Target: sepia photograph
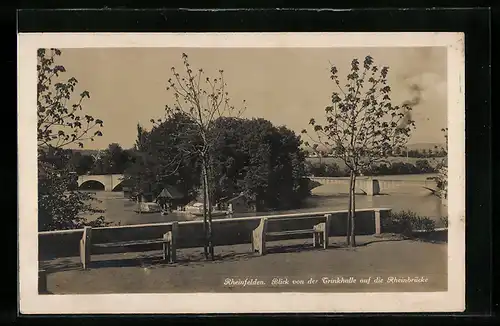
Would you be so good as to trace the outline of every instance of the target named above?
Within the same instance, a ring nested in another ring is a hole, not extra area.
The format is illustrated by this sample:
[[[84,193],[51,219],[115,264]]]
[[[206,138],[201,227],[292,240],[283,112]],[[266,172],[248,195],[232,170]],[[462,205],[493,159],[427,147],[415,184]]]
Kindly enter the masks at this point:
[[[463,311],[465,291],[464,86],[463,33],[362,33],[100,34],[19,34],[19,116],[19,261],[21,310],[36,313],[284,312],[417,311]]]

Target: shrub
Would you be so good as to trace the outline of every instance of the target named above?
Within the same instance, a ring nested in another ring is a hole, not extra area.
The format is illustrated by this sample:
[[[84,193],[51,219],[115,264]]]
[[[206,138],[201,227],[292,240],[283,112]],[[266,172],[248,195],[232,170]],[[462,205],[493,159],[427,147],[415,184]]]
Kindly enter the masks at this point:
[[[446,216],[442,216],[444,217],[440,217],[440,218],[441,225],[442,223],[445,228],[449,227],[448,226],[448,217]]]
[[[411,236],[413,231],[418,230],[433,231],[436,225],[435,221],[427,217],[418,216],[417,214],[411,211],[401,211],[399,212],[391,212],[386,218],[382,219],[381,224],[382,230],[386,233],[398,233],[407,236]]]
[[[430,164],[428,160],[417,160],[415,163],[415,165],[417,169],[420,173],[434,173],[438,171],[433,167]]]
[[[431,165],[428,160],[417,160],[414,164],[402,162],[384,163],[377,164],[361,170],[361,173],[366,176],[389,175],[423,174],[426,173],[435,173],[439,171]],[[306,170],[308,174],[317,177],[342,177],[349,176],[348,168],[341,169],[337,163],[312,163],[308,161],[306,164]]]
[[[330,163],[328,164],[324,163],[314,164],[310,162],[306,162],[306,170],[309,175],[312,175],[316,177],[336,177],[345,176],[345,172],[341,170],[338,164],[334,163]]]

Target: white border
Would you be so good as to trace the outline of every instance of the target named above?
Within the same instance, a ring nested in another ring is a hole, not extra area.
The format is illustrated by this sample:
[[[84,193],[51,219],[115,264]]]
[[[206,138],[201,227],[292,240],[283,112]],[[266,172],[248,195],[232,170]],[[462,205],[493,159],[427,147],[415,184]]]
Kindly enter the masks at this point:
[[[24,314],[141,313],[202,313],[357,312],[456,312],[465,310],[465,125],[464,82],[465,73],[463,33],[192,33],[143,33],[30,33],[18,35],[18,124],[19,194],[23,204],[19,206],[19,278],[20,312]],[[247,294],[117,294],[95,295],[57,295],[41,296],[37,294],[37,216],[36,121],[36,48],[125,47],[165,47],[165,45],[172,47],[332,47],[391,47],[446,46],[448,50],[448,67],[449,195],[448,292],[424,293],[371,293],[327,294],[303,293]]]

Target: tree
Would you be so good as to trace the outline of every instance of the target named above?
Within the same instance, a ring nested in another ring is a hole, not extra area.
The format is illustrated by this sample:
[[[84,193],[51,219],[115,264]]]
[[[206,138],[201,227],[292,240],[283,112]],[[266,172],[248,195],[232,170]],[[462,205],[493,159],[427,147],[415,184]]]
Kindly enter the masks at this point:
[[[50,146],[56,148],[60,148],[72,144],[77,144],[83,148],[83,141],[88,140],[94,141],[94,137],[102,135],[101,131],[95,127],[102,127],[103,123],[101,119],[96,119],[89,115],[80,116],[78,113],[83,110],[82,103],[85,98],[90,98],[89,91],[84,91],[80,93],[77,102],[69,105],[68,101],[70,101],[78,81],[73,76],[66,81],[56,80],[60,74],[66,72],[63,66],[54,64],[56,57],[61,55],[60,49],[51,49],[49,53],[44,49],[39,49],[37,69],[38,73],[37,94],[37,113],[38,117],[37,130],[37,138],[39,146]]]
[[[447,155],[448,139],[448,128],[442,128],[441,131],[443,132],[445,140],[445,145],[441,150],[443,154],[443,159],[438,166],[437,186],[440,191],[440,197],[447,199],[448,181],[448,159]]]
[[[309,191],[305,163],[305,153],[301,148],[301,140],[294,132],[285,127],[275,127],[270,121],[263,119],[248,119],[221,117],[215,121],[212,131],[215,135],[211,152],[211,164],[213,175],[214,202],[218,202],[221,198],[230,197],[240,193],[246,194],[248,198],[255,200],[257,208],[261,210],[281,210],[299,207]]]
[[[184,156],[183,149],[191,145],[197,139],[190,139],[188,136],[193,134],[189,129],[192,125],[184,114],[178,114],[164,119],[161,123],[156,122],[150,131],[145,130],[143,127],[139,127],[137,136],[136,147],[132,155],[131,163],[125,170],[125,180],[133,187],[136,192],[151,193],[155,196],[167,185],[173,185],[182,193],[187,200],[194,198],[199,187],[200,177],[199,165],[196,160],[196,157],[190,157]]]
[[[213,189],[209,186],[213,183],[211,179],[213,175],[210,164],[210,150],[213,144],[213,139],[210,135],[215,120],[222,116],[240,116],[242,112],[231,105],[224,78],[223,70],[219,70],[219,76],[215,78],[205,77],[203,69],[193,70],[189,63],[187,54],[182,53],[184,69],[182,77],[173,66],[171,70],[173,75],[168,81],[167,90],[172,92],[175,104],[171,106],[166,104],[166,113],[168,117],[182,112],[193,121],[194,132],[201,143],[195,142],[188,149],[184,149],[184,156],[197,156],[201,162],[202,172],[204,227],[207,242],[204,247],[205,258],[208,258],[208,250],[212,259],[214,259],[212,236],[212,203]]]
[[[81,115],[83,100],[90,97],[89,91],[84,91],[77,96],[73,96],[78,81],[73,77],[64,81],[60,75],[66,71],[64,67],[56,64],[56,58],[61,55],[61,51],[57,49],[37,49],[37,118],[38,170],[38,206],[39,230],[67,229],[80,227],[87,224],[96,225],[106,224],[102,217],[92,222],[87,221],[80,215],[86,213],[93,214],[101,211],[93,208],[88,202],[96,199],[91,194],[80,192],[71,188],[75,178],[70,164],[71,154],[65,147],[72,145],[83,147],[83,142],[102,135],[99,129],[103,125],[102,121],[89,115]]]
[[[69,168],[78,175],[83,175],[91,171],[92,167],[93,167],[94,163],[92,156],[87,155],[80,153],[82,152],[71,150],[67,150],[69,153]]]
[[[435,172],[435,170],[430,164],[428,160],[417,160],[415,163],[416,168],[419,174],[420,173],[431,173]]]
[[[372,56],[366,56],[361,68],[358,58],[351,61],[351,71],[347,76],[345,87],[341,86],[341,81],[338,76],[337,66],[331,65],[331,77],[339,91],[334,91],[331,97],[332,105],[325,107],[326,124],[318,124],[313,117],[309,123],[313,129],[311,133],[304,129],[303,133],[308,135],[316,148],[321,145],[331,148],[333,156],[343,160],[350,173],[349,204],[347,239],[348,245],[355,246],[355,192],[356,176],[361,170],[373,168],[374,164],[386,161],[388,156],[397,149],[401,150],[405,147],[414,123],[411,117],[411,107],[406,102],[399,106],[392,105],[390,95],[391,89],[387,82],[389,68],[375,66]]]
[[[107,162],[107,169],[104,173],[115,174],[123,174],[125,170],[129,164],[131,159],[131,155],[129,151],[125,150],[117,143],[110,143],[106,151],[105,155]]]

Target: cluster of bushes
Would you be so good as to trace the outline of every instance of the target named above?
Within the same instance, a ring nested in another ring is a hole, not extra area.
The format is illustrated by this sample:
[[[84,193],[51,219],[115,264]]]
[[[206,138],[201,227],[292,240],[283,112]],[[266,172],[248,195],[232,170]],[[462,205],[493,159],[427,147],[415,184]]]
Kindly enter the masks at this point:
[[[429,160],[418,160],[415,164],[400,162],[396,162],[389,164],[382,163],[364,171],[362,171],[363,175],[369,176],[384,175],[392,175],[415,174],[436,173],[438,172],[437,168],[430,165]],[[349,176],[349,171],[346,169],[341,169],[337,163],[316,163],[306,162],[306,167],[308,174],[317,177],[345,177]]]
[[[415,230],[424,230],[429,232],[436,230],[436,222],[428,217],[422,217],[411,211],[401,211],[399,212],[392,212],[386,217],[381,220],[381,226],[382,232],[387,233],[395,233],[410,237]],[[442,216],[440,220],[444,227],[448,227],[448,218]]]
[[[349,171],[340,169],[339,165],[335,163],[328,164],[324,163],[315,164],[308,161],[306,161],[306,170],[308,174],[317,177],[338,177],[349,176]]]
[[[437,169],[429,164],[428,160],[417,160],[415,164],[400,162],[395,162],[389,165],[387,164],[381,164],[377,166],[372,167],[372,169],[364,171],[364,175],[390,175],[413,174],[436,173]]]
[[[431,149],[413,150],[405,151],[405,150],[398,152],[392,154],[395,156],[402,157],[423,158],[429,158],[444,157],[447,155],[446,151],[442,148],[437,148],[433,150]]]

